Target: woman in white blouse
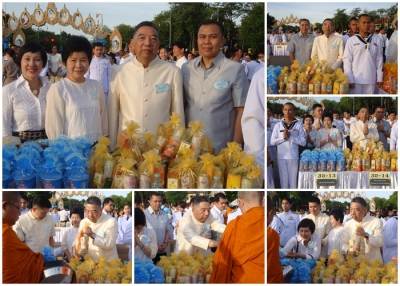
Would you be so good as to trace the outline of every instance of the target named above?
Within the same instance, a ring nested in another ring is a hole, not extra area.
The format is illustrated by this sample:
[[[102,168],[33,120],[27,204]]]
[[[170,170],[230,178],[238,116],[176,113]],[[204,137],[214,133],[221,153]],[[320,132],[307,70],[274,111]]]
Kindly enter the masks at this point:
[[[329,214],[330,218],[330,222],[332,226],[332,228],[328,235],[328,255],[331,255],[333,250],[335,249],[339,251],[340,253],[340,240],[343,229],[342,222],[343,224],[344,216],[343,211],[339,209],[334,209]]]
[[[30,140],[42,139],[46,138],[45,127],[46,94],[50,87],[50,82],[45,78],[39,75],[43,67],[47,60],[47,54],[44,48],[40,45],[36,43],[26,43],[20,50],[16,58],[15,62],[21,70],[22,74],[17,80],[3,87],[2,91],[3,125],[3,136],[15,136],[20,138],[22,142]]]
[[[296,258],[311,259],[318,260],[320,255],[321,249],[321,239],[317,233],[315,233],[315,223],[310,219],[302,219],[298,225],[298,235],[291,237],[283,249],[284,257],[292,258]]]
[[[149,259],[154,259],[158,251],[158,247],[157,243],[156,234],[154,230],[146,227],[146,218],[144,212],[139,208],[135,208],[135,234],[134,232],[135,238],[135,258],[138,258],[142,260]]]
[[[68,71],[68,76],[64,79],[52,85],[46,97],[47,102],[46,119],[46,132],[49,139],[55,140],[61,133],[72,139],[80,137],[96,142],[99,137],[108,135],[108,123],[107,110],[101,83],[95,80],[85,78],[84,76],[88,69],[92,58],[92,48],[90,43],[85,37],[79,36],[72,36],[65,42],[62,58]]]
[[[49,73],[51,77],[57,77],[60,70],[62,66],[62,58],[60,54],[58,53],[57,52],[57,47],[55,46],[52,47],[52,52],[49,56]]]
[[[331,114],[327,113],[329,114],[323,114],[322,119],[325,128],[322,128],[317,131],[316,143],[316,147],[318,147],[322,150],[327,150],[334,149],[337,147],[341,147],[342,145],[342,141],[340,133],[338,129],[332,127],[333,118]]]
[[[303,120],[304,130],[306,134],[306,147],[305,145],[304,149],[312,150],[314,149],[316,144],[317,130],[313,127],[314,120],[313,116],[309,115],[308,115],[303,118]]]
[[[77,234],[79,229],[79,225],[81,221],[84,217],[84,212],[82,207],[78,206],[77,207],[73,207],[70,212],[70,220],[72,225],[71,226],[64,234],[62,240],[61,246],[61,250],[63,251],[65,256],[69,259],[74,258],[72,250],[72,246]]]

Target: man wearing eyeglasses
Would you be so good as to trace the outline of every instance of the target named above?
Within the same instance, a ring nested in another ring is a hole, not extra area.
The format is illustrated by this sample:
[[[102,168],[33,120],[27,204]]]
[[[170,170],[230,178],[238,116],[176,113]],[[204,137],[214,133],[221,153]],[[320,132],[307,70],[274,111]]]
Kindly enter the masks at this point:
[[[222,193],[218,193],[214,196],[215,200],[214,205],[212,208],[210,213],[212,217],[222,223],[224,223],[224,215],[226,210],[227,202],[227,197]]]
[[[41,274],[44,269],[44,260],[42,254],[33,252],[26,244],[21,241],[11,227],[13,225],[18,221],[21,210],[19,207],[21,200],[20,193],[15,191],[3,191],[2,194],[3,198],[2,203],[3,231],[3,254],[3,284],[14,283],[18,283],[22,284],[31,283],[39,283],[41,279]]]
[[[102,211],[100,198],[92,196],[86,200],[85,205],[86,219],[81,220],[77,236],[78,239],[84,234],[89,235],[88,249],[88,253],[94,262],[98,262],[100,257],[105,257],[107,262],[118,259],[118,255],[116,246],[116,242],[118,237],[118,224],[115,219],[106,215]],[[82,258],[78,253],[79,251],[77,243],[76,245],[77,240],[76,238],[72,246],[74,255],[78,259]]]
[[[24,242],[32,251],[40,253],[43,249],[43,247],[49,245],[54,248],[54,241],[53,236],[55,236],[55,224],[51,215],[47,215],[51,206],[49,199],[44,196],[40,195],[34,199],[32,203],[32,207],[27,214],[21,216],[13,227],[13,229],[16,233],[20,240]]]

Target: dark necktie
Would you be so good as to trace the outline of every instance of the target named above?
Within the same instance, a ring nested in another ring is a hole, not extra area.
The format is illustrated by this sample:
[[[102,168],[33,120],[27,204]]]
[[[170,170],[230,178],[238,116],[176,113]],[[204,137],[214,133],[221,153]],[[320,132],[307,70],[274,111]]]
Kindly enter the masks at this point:
[[[127,216],[127,222],[129,220],[129,216]]]
[[[184,214],[184,213],[185,212],[180,213],[182,214],[182,218]]]

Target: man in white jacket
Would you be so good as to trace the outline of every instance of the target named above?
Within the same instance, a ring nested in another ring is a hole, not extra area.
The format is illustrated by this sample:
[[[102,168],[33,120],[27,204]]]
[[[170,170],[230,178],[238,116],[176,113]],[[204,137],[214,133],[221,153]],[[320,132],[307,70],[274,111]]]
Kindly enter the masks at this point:
[[[369,27],[371,22],[369,17],[366,13],[359,16],[358,21],[359,33],[354,35],[347,41],[343,56],[344,72],[349,81],[349,88],[350,94],[374,94],[375,90],[375,85],[382,83],[383,75],[383,71],[382,67],[383,63],[382,50],[380,39],[380,37],[373,37],[373,35],[368,33]]]
[[[349,246],[349,240],[355,240],[357,236],[361,236],[365,244],[365,256],[368,262],[378,259],[378,260],[382,261],[382,257],[380,249],[384,244],[383,230],[382,221],[379,219],[369,215],[368,212],[366,202],[362,197],[356,197],[351,200],[350,211],[353,219],[347,222],[344,226],[341,237],[341,253],[346,254],[352,254],[353,250]],[[362,228],[358,228],[359,224],[361,224]]]
[[[192,211],[185,214],[179,222],[179,227],[177,233],[177,241],[174,253],[178,254],[182,251],[184,251],[189,255],[194,255],[198,253],[207,254],[210,249],[219,245],[219,241],[212,239],[212,231],[223,233],[226,227],[226,226],[213,218],[210,214],[210,205],[207,198],[203,196],[193,197],[193,207]]]
[[[350,139],[352,143],[360,142],[360,146],[366,149],[366,145],[373,139],[375,143],[379,141],[379,136],[376,124],[372,121],[368,121],[369,116],[369,112],[366,107],[362,107],[358,114],[359,120],[351,125],[350,134]]]

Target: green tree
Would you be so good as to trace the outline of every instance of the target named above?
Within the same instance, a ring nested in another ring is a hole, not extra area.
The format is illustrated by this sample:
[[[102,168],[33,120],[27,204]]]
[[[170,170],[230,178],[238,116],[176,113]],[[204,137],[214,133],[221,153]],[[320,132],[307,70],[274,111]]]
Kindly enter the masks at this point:
[[[391,18],[392,19],[394,18],[398,11],[398,3],[394,4],[396,5],[393,5],[387,9],[386,10],[387,17]]]
[[[385,198],[375,197],[373,198],[376,204],[376,209],[379,210],[383,209],[384,207],[388,205],[388,200]]]
[[[388,200],[388,204],[394,208],[398,209],[398,191],[394,191],[392,195],[391,194]]]
[[[166,198],[168,203],[172,203],[173,204],[178,203],[181,201],[186,201],[187,193],[187,191],[168,191],[170,192],[166,192]]]
[[[272,27],[274,24],[276,20],[275,17],[271,16],[268,12],[267,15],[267,29],[273,28]]]
[[[125,24],[121,24],[117,26],[117,30],[118,29],[120,33],[122,38],[121,49],[125,49],[126,44],[129,45],[131,38],[132,40],[133,35],[134,27]]]
[[[239,42],[238,46],[250,48],[255,50],[260,44],[264,44],[265,38],[265,20],[264,22],[265,14],[265,5],[262,1],[262,3],[255,3],[252,10],[245,16],[242,19],[240,30]]]
[[[238,192],[236,191],[225,191],[225,194],[227,198],[228,203],[230,203],[237,199],[237,196]]]
[[[333,19],[335,23],[335,29],[340,29],[338,30],[342,31],[347,28],[347,23],[349,18],[347,14],[345,12],[346,9],[335,9],[336,13],[334,15]]]
[[[358,8],[353,8],[349,15],[350,18],[357,18],[359,17],[357,16],[361,14],[361,8],[357,7]]]

